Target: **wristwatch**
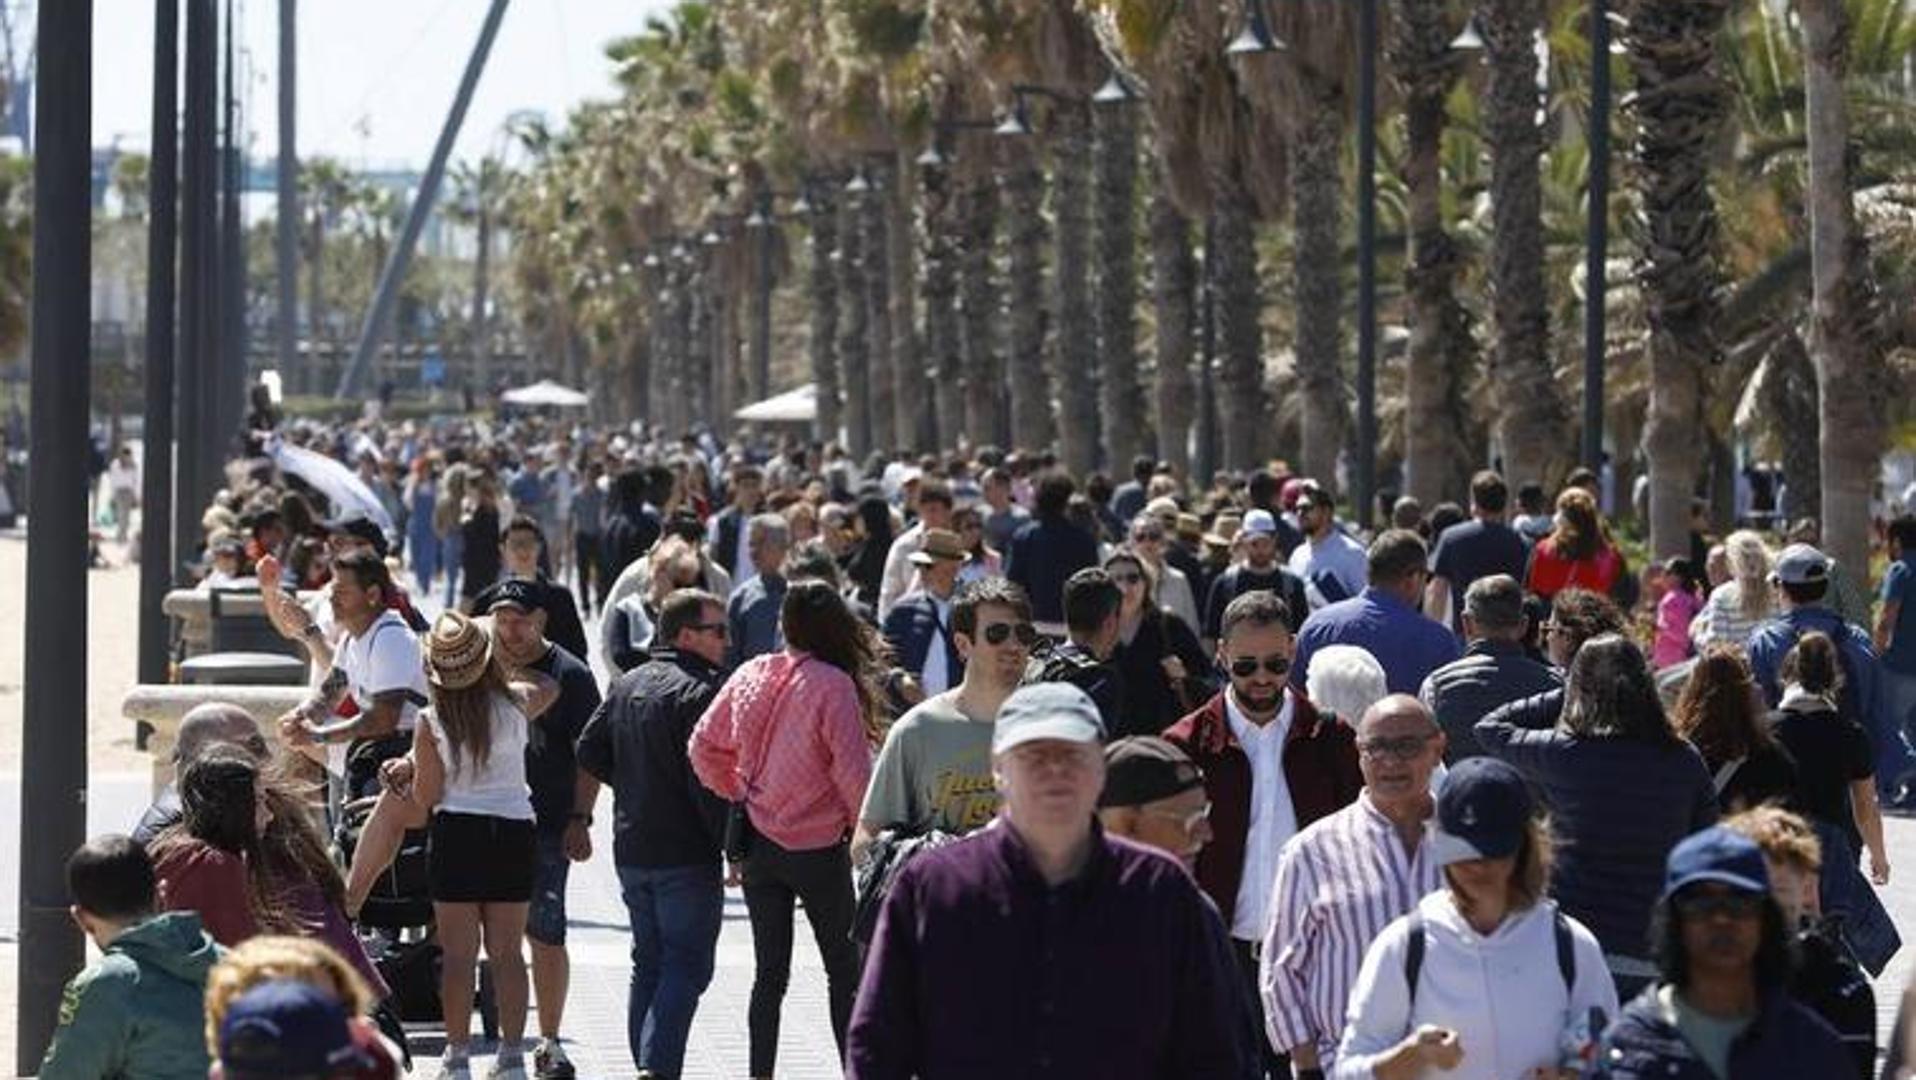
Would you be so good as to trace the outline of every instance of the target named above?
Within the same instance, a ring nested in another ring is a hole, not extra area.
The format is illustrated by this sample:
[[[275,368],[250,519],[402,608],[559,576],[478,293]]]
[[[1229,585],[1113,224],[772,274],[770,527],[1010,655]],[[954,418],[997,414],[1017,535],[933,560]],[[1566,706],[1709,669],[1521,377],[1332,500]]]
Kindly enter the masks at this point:
[[[315,639],[323,639],[324,633],[318,626],[316,622],[309,622],[300,631],[300,637]]]
[[[589,829],[594,821],[593,815],[588,812],[573,811],[568,818],[573,821],[582,821]]]

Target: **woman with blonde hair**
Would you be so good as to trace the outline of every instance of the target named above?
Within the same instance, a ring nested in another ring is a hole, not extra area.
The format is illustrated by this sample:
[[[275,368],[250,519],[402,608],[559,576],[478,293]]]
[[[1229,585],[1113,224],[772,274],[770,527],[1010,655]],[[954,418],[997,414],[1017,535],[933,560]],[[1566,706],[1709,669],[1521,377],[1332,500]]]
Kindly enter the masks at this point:
[[[231,1004],[248,991],[266,982],[289,980],[307,983],[334,998],[347,1012],[354,1045],[371,1064],[352,1073],[356,1080],[391,1080],[406,1074],[410,1056],[383,1033],[371,1017],[376,1004],[372,990],[346,960],[325,944],[305,938],[267,935],[250,939],[225,954],[209,973],[205,989],[206,1029],[209,1052],[216,1060],[219,1054],[219,1033]]]
[[[1691,635],[1700,653],[1712,644],[1724,644],[1740,649],[1744,647],[1752,631],[1775,614],[1775,605],[1768,579],[1772,565],[1771,553],[1760,535],[1750,530],[1738,530],[1728,535],[1723,544],[1731,579],[1713,588],[1702,610],[1691,623]]]

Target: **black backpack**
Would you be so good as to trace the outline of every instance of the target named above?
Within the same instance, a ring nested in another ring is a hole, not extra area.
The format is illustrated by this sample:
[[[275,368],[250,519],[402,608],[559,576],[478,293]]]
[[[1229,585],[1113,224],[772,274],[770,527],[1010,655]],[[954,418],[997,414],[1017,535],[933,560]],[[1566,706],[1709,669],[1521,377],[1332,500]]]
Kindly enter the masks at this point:
[[[1409,916],[1409,934],[1404,962],[1404,967],[1410,1005],[1414,1006],[1426,949],[1426,928],[1420,911],[1413,909]],[[1576,970],[1573,936],[1567,919],[1560,910],[1553,912],[1553,928],[1557,962],[1567,995],[1573,992]]]

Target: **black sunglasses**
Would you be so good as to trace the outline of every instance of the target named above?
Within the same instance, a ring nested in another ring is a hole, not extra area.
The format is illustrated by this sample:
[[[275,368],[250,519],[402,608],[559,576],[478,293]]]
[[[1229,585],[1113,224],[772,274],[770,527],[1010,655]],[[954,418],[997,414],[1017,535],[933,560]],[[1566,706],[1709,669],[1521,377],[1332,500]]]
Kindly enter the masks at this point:
[[[1676,907],[1686,918],[1705,919],[1720,916],[1736,919],[1754,918],[1761,912],[1763,897],[1755,894],[1736,892],[1732,893],[1698,893],[1680,894],[1675,900]]]
[[[1260,667],[1272,674],[1280,677],[1288,675],[1291,668],[1291,660],[1281,655],[1272,655],[1260,659],[1253,657],[1240,657],[1229,660],[1229,669],[1232,675],[1239,678],[1247,678],[1256,674]]]
[[[1039,635],[1035,626],[1028,622],[1014,623],[993,623],[981,629],[984,642],[994,646],[1004,645],[1014,634],[1020,645],[1029,648],[1037,643]]]

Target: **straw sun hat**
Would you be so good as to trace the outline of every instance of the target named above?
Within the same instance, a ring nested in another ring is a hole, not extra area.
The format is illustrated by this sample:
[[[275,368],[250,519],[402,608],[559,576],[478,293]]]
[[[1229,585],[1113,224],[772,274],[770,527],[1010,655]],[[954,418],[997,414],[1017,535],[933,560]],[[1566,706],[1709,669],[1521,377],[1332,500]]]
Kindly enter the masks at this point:
[[[427,672],[429,680],[436,686],[450,690],[464,689],[478,682],[491,662],[492,644],[489,635],[468,617],[455,611],[448,611],[441,614],[434,623],[426,640]]]

